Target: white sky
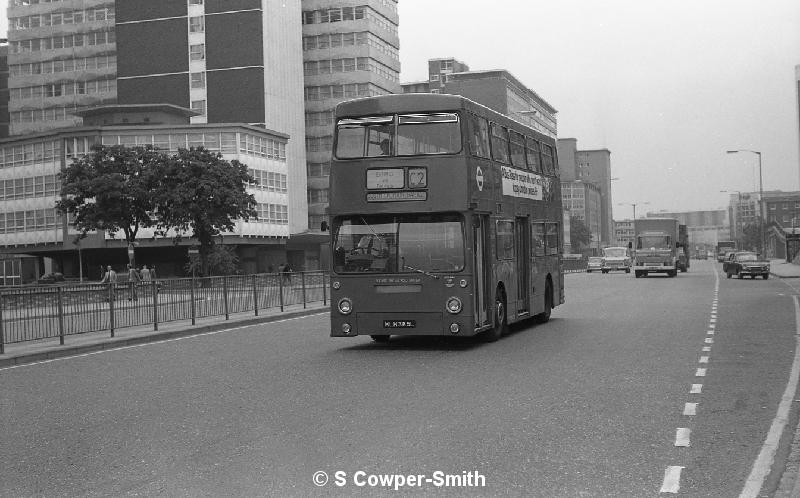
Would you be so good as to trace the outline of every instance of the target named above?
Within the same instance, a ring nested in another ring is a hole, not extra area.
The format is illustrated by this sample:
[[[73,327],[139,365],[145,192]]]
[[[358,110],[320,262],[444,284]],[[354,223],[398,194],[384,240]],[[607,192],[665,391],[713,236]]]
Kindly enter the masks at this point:
[[[612,176],[621,178],[611,184],[615,219],[631,218],[632,208],[618,203],[651,203],[637,206],[637,214],[659,210],[679,211],[717,209],[728,205],[728,195],[719,190],[758,191],[757,155],[748,153],[726,155],[726,149],[750,149],[762,151],[763,189],[797,190],[799,181],[797,100],[794,82],[794,65],[800,65],[800,1],[796,0],[491,0],[399,0],[402,82],[427,79],[427,59],[453,56],[475,70],[506,69],[557,109],[559,137],[576,137],[579,149],[608,148],[611,152]]]
[[[680,211],[723,208],[729,196],[719,190],[757,191],[758,187],[757,155],[747,153],[726,155],[728,148],[761,150],[764,189],[799,190],[800,166],[798,155],[798,111],[793,67],[800,64],[800,1],[794,0],[476,0],[399,0],[402,82],[427,79],[427,59],[454,56],[475,70],[506,69],[557,109],[559,136],[577,138],[579,149],[608,148],[612,154],[612,176],[621,178],[613,183],[614,216],[618,219],[631,217],[632,207],[618,203],[650,203],[637,211],[658,210]],[[5,37],[7,0],[0,0],[0,34]]]

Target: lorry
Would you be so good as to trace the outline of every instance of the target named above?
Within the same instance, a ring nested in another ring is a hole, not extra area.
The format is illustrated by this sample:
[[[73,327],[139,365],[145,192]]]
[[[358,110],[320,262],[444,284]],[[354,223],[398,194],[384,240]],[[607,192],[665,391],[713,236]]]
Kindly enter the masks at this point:
[[[634,273],[636,278],[647,276],[651,273],[665,273],[670,277],[676,277],[678,270],[678,255],[681,244],[679,240],[679,221],[674,218],[645,218],[635,220],[635,240]]]
[[[690,265],[690,252],[688,236],[688,227],[684,224],[680,224],[679,227],[678,243],[680,244],[678,258],[678,269],[682,272],[687,272]]]
[[[719,262],[724,262],[726,254],[726,252],[734,251],[736,249],[736,245],[735,241],[718,241],[716,248],[717,260]]]

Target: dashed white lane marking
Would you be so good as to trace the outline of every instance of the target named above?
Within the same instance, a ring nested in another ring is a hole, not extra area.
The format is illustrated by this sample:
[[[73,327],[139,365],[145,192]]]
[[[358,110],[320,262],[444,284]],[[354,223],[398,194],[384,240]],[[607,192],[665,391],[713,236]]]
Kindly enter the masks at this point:
[[[715,329],[716,328],[716,324],[712,323],[707,326],[711,329]]]
[[[690,447],[690,439],[691,429],[687,428],[678,428],[676,432],[675,447]]]
[[[702,390],[703,384],[692,384],[692,386],[690,390],[690,394],[701,394]]]
[[[796,344],[794,358],[787,385],[778,407],[777,412],[766,438],[739,498],[754,498],[758,496],[762,486],[771,468],[781,435],[788,420],[789,412],[797,389],[800,367],[800,344]],[[800,341],[800,302],[795,294],[793,298],[795,306],[796,328],[796,343]]]
[[[705,337],[705,343],[710,344],[714,343],[714,339],[710,337],[706,338]]]
[[[685,403],[684,412],[683,410],[683,415],[689,416],[693,416],[696,415],[697,405],[699,403]]]
[[[697,377],[702,377],[706,376],[706,368],[698,368],[695,375]]]
[[[713,330],[708,330],[707,333],[707,335],[714,335],[715,333],[715,331]]]
[[[709,357],[707,356],[701,356],[699,360],[699,363],[708,363],[709,359]]]
[[[710,323],[716,323],[717,319],[715,318],[710,318]]]
[[[669,466],[665,471],[664,480],[659,493],[678,493],[680,485],[680,477],[683,466]]]
[[[711,351],[711,347],[709,346],[704,346],[703,348],[702,346],[702,351],[705,352],[709,352]]]

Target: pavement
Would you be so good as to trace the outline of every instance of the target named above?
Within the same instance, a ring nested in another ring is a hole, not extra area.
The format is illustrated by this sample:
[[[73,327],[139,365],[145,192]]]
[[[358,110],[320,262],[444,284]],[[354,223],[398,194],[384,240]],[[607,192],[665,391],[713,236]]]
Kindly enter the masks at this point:
[[[785,259],[770,259],[770,274],[782,278],[800,278],[800,265],[792,263],[788,263]]]
[[[109,330],[65,336],[65,345],[61,345],[58,338],[9,344],[5,344],[5,353],[0,355],[0,368],[4,368],[14,366],[123,347],[207,333],[237,327],[266,323],[292,318],[326,312],[331,308],[321,302],[312,303],[284,306],[284,312],[277,308],[260,309],[257,317],[253,311],[231,314],[227,321],[224,316],[219,316],[197,319],[194,326],[187,320],[158,323],[158,330],[153,330],[153,324],[115,329],[113,338]]]

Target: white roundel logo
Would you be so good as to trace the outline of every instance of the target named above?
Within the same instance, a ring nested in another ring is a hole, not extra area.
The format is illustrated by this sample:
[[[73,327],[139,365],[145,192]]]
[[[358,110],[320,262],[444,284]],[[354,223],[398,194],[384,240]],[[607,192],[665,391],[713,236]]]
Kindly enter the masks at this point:
[[[484,178],[482,170],[479,166],[476,169],[476,179],[477,187],[479,191],[482,191],[484,184]]]

